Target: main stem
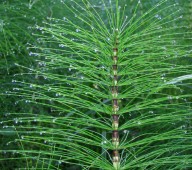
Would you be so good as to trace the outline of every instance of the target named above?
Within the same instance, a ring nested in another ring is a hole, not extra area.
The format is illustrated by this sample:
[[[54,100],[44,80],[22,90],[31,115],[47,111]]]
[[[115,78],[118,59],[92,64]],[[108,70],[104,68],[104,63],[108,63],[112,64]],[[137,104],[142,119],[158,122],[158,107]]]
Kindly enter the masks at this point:
[[[112,102],[112,125],[113,129],[112,136],[112,143],[114,147],[113,152],[112,158],[113,164],[113,165],[116,170],[119,169],[120,163],[119,148],[118,150],[119,142],[119,133],[118,129],[119,125],[119,117],[118,113],[117,113],[119,109],[118,100],[118,84],[117,86],[118,80],[118,74],[117,76],[118,70],[118,30],[116,30],[115,33],[115,41],[113,49],[113,66],[112,64],[113,78],[112,95],[113,99]]]

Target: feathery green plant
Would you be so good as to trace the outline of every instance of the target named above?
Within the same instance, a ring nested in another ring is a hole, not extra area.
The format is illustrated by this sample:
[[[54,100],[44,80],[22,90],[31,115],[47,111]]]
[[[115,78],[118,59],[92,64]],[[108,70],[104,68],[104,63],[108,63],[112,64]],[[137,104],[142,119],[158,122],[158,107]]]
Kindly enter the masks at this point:
[[[68,165],[73,165],[78,169],[126,170],[131,169],[187,169],[192,167],[191,122],[191,95],[188,91],[191,87],[191,64],[186,62],[191,62],[191,43],[184,43],[189,42],[191,34],[187,27],[179,24],[181,17],[178,4],[171,3],[164,0],[159,2],[139,17],[137,12],[143,1],[137,2],[131,16],[126,14],[130,6],[118,6],[121,2],[117,0],[109,1],[94,2],[83,0],[79,3],[72,0],[70,4],[63,2],[65,9],[71,18],[55,19],[50,17],[48,21],[43,22],[44,26],[36,26],[39,45],[33,45],[29,48],[36,59],[38,67],[32,68],[16,64],[20,68],[27,70],[25,74],[34,77],[38,76],[39,82],[29,81],[21,81],[17,79],[20,75],[16,73],[14,81],[17,91],[12,91],[9,95],[21,97],[20,101],[34,107],[33,113],[10,113],[14,119],[8,119],[2,122],[7,131],[15,134],[16,139],[7,143],[18,145],[13,149],[5,151],[17,154],[10,160],[21,159],[26,163],[19,169],[67,169]],[[38,107],[48,108],[46,113],[39,112]],[[76,24],[75,20],[81,21]]]

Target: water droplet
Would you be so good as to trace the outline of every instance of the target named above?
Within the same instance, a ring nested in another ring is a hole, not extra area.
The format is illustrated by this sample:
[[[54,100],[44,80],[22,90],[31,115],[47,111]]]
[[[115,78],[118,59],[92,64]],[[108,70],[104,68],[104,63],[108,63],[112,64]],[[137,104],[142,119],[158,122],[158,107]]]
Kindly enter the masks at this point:
[[[124,135],[125,134],[129,133],[129,131],[127,130],[123,130]]]
[[[25,103],[30,103],[30,100],[25,100]]]
[[[9,142],[5,144],[8,146],[11,142]]]
[[[56,118],[51,121],[54,123],[55,123],[57,119],[58,118]]]
[[[18,122],[18,119],[16,118],[15,117],[14,121],[17,125]]]
[[[60,160],[59,159],[58,164],[62,164],[62,162],[64,161]]]
[[[62,48],[66,46],[63,44],[59,44],[59,48],[60,47]]]
[[[158,14],[156,14],[155,17],[156,18],[160,20],[163,18]]]
[[[172,44],[175,45],[176,43],[176,41],[174,40],[172,40]]]
[[[80,32],[80,30],[78,29],[76,29],[76,32]]]
[[[19,88],[13,88],[13,90],[17,90],[18,92]]]
[[[29,52],[29,56],[32,56],[33,54],[33,52]]]
[[[170,100],[172,100],[174,98],[171,96],[166,97]]]

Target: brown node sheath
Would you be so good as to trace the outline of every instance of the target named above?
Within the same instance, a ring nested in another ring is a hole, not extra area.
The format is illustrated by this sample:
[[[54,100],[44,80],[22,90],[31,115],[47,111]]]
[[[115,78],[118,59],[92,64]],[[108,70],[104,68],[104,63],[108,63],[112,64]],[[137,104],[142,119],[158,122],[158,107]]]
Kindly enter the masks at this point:
[[[119,106],[118,105],[118,99],[113,99],[113,105]]]
[[[115,114],[112,115],[113,121],[112,126],[116,131],[118,129],[119,123],[119,115]]]
[[[116,55],[114,56],[113,57],[114,64],[117,64],[118,56]]]
[[[117,65],[115,65],[117,64],[113,65],[113,71],[114,75],[117,75]]]
[[[120,165],[120,160],[119,151],[118,150],[114,150],[113,153],[113,165],[115,169],[118,169]]]
[[[112,92],[114,92],[118,93],[118,86],[112,86]]]
[[[119,134],[118,130],[114,130],[112,133],[112,141],[113,145],[117,148],[119,145]]]
[[[116,51],[117,53],[118,49],[119,48],[113,48],[114,53]]]
[[[118,48],[113,48],[113,52],[114,56],[116,56],[118,51]]]
[[[113,99],[113,111],[115,115],[119,109],[118,103],[118,99]]]
[[[115,99],[117,97],[118,93],[118,87],[116,86],[112,86],[112,95]]]
[[[113,77],[115,86],[117,85],[118,77],[117,75],[113,75],[115,76]]]
[[[119,162],[119,151],[118,150],[114,150],[113,153],[113,162]]]
[[[117,70],[117,65],[113,65],[113,70]]]

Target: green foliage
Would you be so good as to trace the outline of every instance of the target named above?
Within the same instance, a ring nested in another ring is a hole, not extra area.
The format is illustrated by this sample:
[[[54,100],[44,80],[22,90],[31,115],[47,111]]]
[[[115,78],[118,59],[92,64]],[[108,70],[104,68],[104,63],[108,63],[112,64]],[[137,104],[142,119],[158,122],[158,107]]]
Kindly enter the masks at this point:
[[[13,90],[9,90],[7,97],[17,99],[17,103],[26,109],[10,110],[3,119],[0,134],[4,137],[8,135],[10,139],[5,148],[1,148],[2,155],[0,161],[20,162],[14,169],[99,169],[105,170],[150,169],[188,169],[192,168],[191,121],[191,96],[190,92],[191,86],[191,33],[189,28],[182,24],[183,17],[178,5],[172,1],[163,0],[153,4],[146,10],[147,1],[130,2],[133,6],[126,6],[124,2],[118,0],[95,2],[83,0],[78,2],[73,0],[69,2],[61,1],[60,3],[68,17],[55,16],[51,15],[44,18],[42,23],[36,23],[31,30],[34,36],[29,36],[32,42],[28,44],[28,52],[20,52],[25,58],[29,53],[31,64],[24,64],[22,59],[14,60],[14,68]],[[119,134],[120,142],[119,146],[114,144],[111,137],[114,130],[112,116],[114,112],[113,106],[114,96],[112,90],[113,86],[118,86],[118,94],[115,98],[119,105],[118,116],[119,114]],[[118,81],[116,85],[114,79],[113,59],[114,48],[118,48],[118,67],[117,71]],[[120,150],[120,167],[115,168],[112,162],[112,150]],[[27,41],[22,41],[14,35],[14,41],[6,41],[11,43],[20,42],[24,51]],[[30,1],[30,8],[41,1]],[[31,14],[38,15],[38,10],[34,10]],[[58,10],[51,8],[53,13]],[[6,53],[7,49],[2,46]],[[10,69],[8,64],[6,68]]]

